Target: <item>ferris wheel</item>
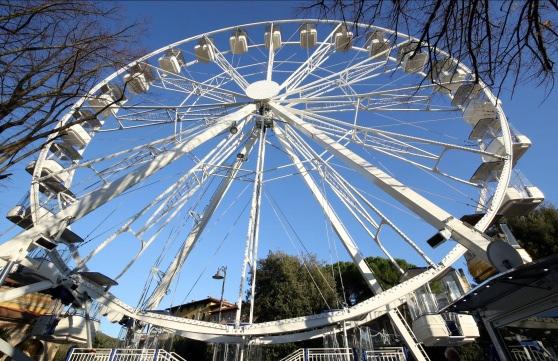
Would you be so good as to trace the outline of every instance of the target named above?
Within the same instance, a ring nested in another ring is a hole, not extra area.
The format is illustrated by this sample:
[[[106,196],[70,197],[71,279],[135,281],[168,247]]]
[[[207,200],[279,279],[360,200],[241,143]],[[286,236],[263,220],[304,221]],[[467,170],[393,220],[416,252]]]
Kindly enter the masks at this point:
[[[511,187],[513,166],[530,144],[528,138],[511,131],[499,101],[483,83],[476,83],[469,69],[443,52],[406,35],[370,25],[311,20],[280,20],[225,28],[178,41],[146,55],[110,75],[76,103],[60,121],[61,133],[53,135],[38,157],[27,169],[33,175],[28,202],[13,208],[8,217],[25,229],[0,246],[0,255],[8,265],[21,264],[45,278],[34,290],[63,286],[80,302],[93,300],[111,320],[129,319],[171,330],[188,337],[209,342],[286,342],[316,337],[343,321],[370,320],[387,314],[403,337],[412,339],[396,310],[410,293],[442,274],[468,251],[485,262],[490,239],[483,232],[502,208],[527,207],[543,200],[534,187]],[[314,235],[308,247],[310,253],[325,254],[334,241],[347,252],[340,258],[353,260],[375,296],[351,306],[302,317],[258,323],[252,318],[257,295],[244,304],[245,294],[254,295],[258,259],[266,250],[297,249],[288,239],[289,234]],[[195,285],[199,270],[209,264],[239,269],[237,316],[231,325],[179,318],[156,312],[179,284]],[[403,274],[396,257],[425,267],[423,271],[390,289],[383,289],[365,261],[364,253],[385,257]],[[133,297],[118,291],[128,281],[138,290]],[[240,323],[241,307],[249,307],[249,323]],[[439,235],[436,245],[425,241],[432,233]],[[475,213],[473,226],[460,219]],[[286,224],[285,235],[278,231]]]

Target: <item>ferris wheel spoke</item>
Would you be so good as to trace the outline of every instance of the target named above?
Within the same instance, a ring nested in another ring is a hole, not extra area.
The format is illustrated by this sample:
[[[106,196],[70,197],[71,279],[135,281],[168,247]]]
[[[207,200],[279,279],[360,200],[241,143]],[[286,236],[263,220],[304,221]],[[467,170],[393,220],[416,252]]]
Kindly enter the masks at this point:
[[[175,256],[170,264],[167,268],[161,280],[148,299],[144,304],[144,309],[148,310],[157,308],[174,279],[179,273],[182,266],[200,237],[216,209],[227,192],[241,167],[245,159],[250,153],[257,138],[256,134],[253,132],[248,140],[243,147],[240,152],[246,156],[242,159],[237,159],[228,170],[227,174],[211,198],[200,219],[194,226],[184,241],[179,251]]]
[[[268,62],[267,65],[266,78],[267,82],[272,80],[273,69],[274,65],[275,51],[278,50],[274,48],[274,43],[273,39],[274,33],[274,24],[272,23],[270,24],[269,37]]]
[[[383,171],[371,164],[361,157],[340,144],[308,123],[303,121],[284,107],[271,102],[269,104],[274,113],[289,124],[311,137],[323,147],[377,185],[382,190],[403,204],[438,230],[447,230],[456,241],[462,244],[483,260],[487,260],[486,249],[490,241],[484,234],[458,220],[449,213],[414,191]]]
[[[214,175],[237,148],[242,137],[229,137],[219,145],[203,159],[199,162],[180,180],[173,186],[174,190],[169,193],[164,200],[139,230],[133,233],[136,239],[141,240],[141,245],[139,250],[136,254],[114,279],[118,281],[144,253],[157,238],[163,229],[177,216],[194,194],[196,194],[209,178]],[[152,236],[146,242],[142,239],[146,232],[157,224],[157,228]],[[194,229],[201,229],[196,233],[200,233],[207,221],[202,225],[203,218],[194,221]],[[191,242],[185,242],[185,246]],[[218,200],[222,198],[223,192]]]
[[[17,252],[15,257],[17,261],[23,258],[34,240],[42,234],[50,234],[51,227],[61,224],[65,224],[68,220],[76,221],[124,192],[168,165],[229,128],[232,122],[241,120],[253,113],[257,108],[252,104],[246,106],[235,112],[230,114],[189,141],[179,145],[171,152],[164,153],[157,156],[150,162],[136,169],[134,173],[125,175],[101,188],[86,195],[70,205],[62,211],[45,217],[31,228],[22,232],[0,246],[0,254],[14,254],[14,249],[21,250]]]
[[[207,43],[213,50],[215,55],[214,60],[215,64],[233,80],[240,88],[240,89],[245,90],[249,84],[244,78],[238,71],[238,70],[229,63],[224,55],[215,45],[208,37],[204,37]]]
[[[234,102],[232,103],[199,104],[172,106],[144,105],[130,106],[122,107],[124,111],[115,116],[118,122],[118,128],[100,130],[103,132],[135,128],[145,126],[155,126],[169,124],[177,125],[177,123],[189,125],[188,123],[195,124],[199,122],[224,116],[232,109],[240,107],[249,104],[246,102]]]
[[[426,150],[419,149],[418,144],[438,147],[445,151],[452,150],[470,153],[502,160],[506,159],[506,156],[481,149],[432,139],[405,134],[400,132],[388,131],[376,128],[353,124],[342,121],[329,117],[313,114],[313,112],[291,108],[288,110],[295,114],[299,114],[304,115],[307,119],[312,118],[320,123],[330,125],[335,129],[342,130],[350,130],[362,139],[366,139],[372,137],[377,137],[374,139],[383,139],[388,142],[394,144],[398,144],[401,146],[418,151],[430,156],[435,156],[435,154]]]
[[[418,255],[426,261],[430,266],[434,266],[434,263],[419,246],[387,217],[358,190],[337,171],[327,160],[323,159],[322,155],[313,150],[304,139],[294,132],[290,126],[286,126],[285,132],[292,144],[296,144],[296,148],[302,153],[304,153],[305,160],[313,165],[320,175],[327,183],[357,221],[377,244],[382,251],[392,262],[397,269],[400,269],[399,265],[395,262],[393,258],[385,248],[380,239],[380,233],[383,226],[391,227],[402,239],[416,251]],[[365,205],[372,210],[380,220],[375,220],[368,212],[363,205]],[[373,228],[372,232],[365,223],[364,219]]]
[[[292,148],[290,143],[285,139],[284,134],[278,126],[274,128],[283,148],[288,154],[298,170],[314,197],[320,205],[324,213],[352,259],[354,264],[356,265],[368,286],[374,294],[379,294],[384,291],[373,273],[366,263],[364,257],[339,218],[308,172],[305,167]],[[392,319],[397,330],[409,340],[411,336],[405,327],[400,315],[394,312],[388,312],[388,316]]]
[[[95,256],[98,254],[120,236],[126,232],[131,233],[136,239],[140,240],[140,252],[136,256],[137,259],[150,244],[154,241],[156,237],[152,237],[149,241],[143,241],[142,239],[145,233],[153,227],[160,223],[161,228],[174,218],[191,197],[203,184],[208,177],[214,173],[217,167],[207,167],[205,162],[214,162],[220,165],[224,160],[235,149],[234,145],[238,143],[240,136],[234,135],[230,135],[228,138],[222,139],[218,145],[209,152],[185,174],[176,182],[171,185],[137,213],[132,216],[118,229],[97,246],[93,251],[78,264],[77,269],[81,268]],[[137,231],[132,230],[132,225],[154,208],[155,210]],[[119,274],[119,278],[132,265],[130,264]]]
[[[340,71],[334,72],[330,74],[303,85],[290,89],[281,95],[282,98],[287,98],[292,95],[296,94],[300,94],[301,97],[311,97],[317,94],[327,93],[327,92],[337,88],[341,85],[345,86],[354,84],[372,78],[374,74],[380,75],[392,71],[397,68],[385,70],[377,74],[379,69],[385,66],[386,61],[377,61],[377,57],[367,57],[367,58]]]
[[[313,72],[322,64],[326,61],[333,52],[335,48],[333,40],[335,34],[341,25],[339,23],[328,36],[321,42],[313,53],[308,57],[304,63],[300,66],[280,85],[280,89],[284,89],[288,92],[295,88],[305,80],[307,76]]]

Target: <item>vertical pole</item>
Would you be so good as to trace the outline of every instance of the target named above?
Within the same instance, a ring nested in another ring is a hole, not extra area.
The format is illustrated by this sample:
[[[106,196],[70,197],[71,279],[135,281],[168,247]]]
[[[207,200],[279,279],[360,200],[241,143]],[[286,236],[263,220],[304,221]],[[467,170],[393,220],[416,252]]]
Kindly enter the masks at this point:
[[[240,325],[242,308],[242,301],[244,297],[244,288],[246,281],[246,275],[249,262],[252,269],[252,275],[250,305],[250,311],[249,322],[251,323],[253,319],[255,275],[258,242],[259,230],[259,212],[261,197],[264,159],[265,151],[265,127],[264,120],[261,119],[260,127],[258,156],[256,168],[256,173],[252,197],[249,221],[244,253],[244,257],[241,274],[237,304],[237,308],[235,322],[235,327],[239,329]],[[242,361],[242,352],[240,352],[240,361]]]
[[[115,359],[117,351],[117,349],[111,349],[109,356],[109,357],[108,361],[113,361]]]
[[[498,335],[497,330],[495,330],[491,322],[484,317],[484,315],[481,315],[481,318],[486,329],[497,353],[500,360],[505,361],[509,359],[506,351],[505,350],[506,346],[504,345],[500,336]]]
[[[68,352],[66,356],[65,361],[70,361],[72,358],[75,348],[76,347],[71,347]],[[113,361],[110,359],[109,357],[109,361]]]
[[[92,326],[89,313],[90,304],[89,301],[86,301],[83,307],[84,307],[85,315],[85,322],[87,338],[87,348],[91,349],[92,347],[93,349],[93,333]]]
[[[2,285],[7,277],[11,271],[11,270],[15,264],[15,262],[13,261],[7,261],[6,265],[4,267],[0,273],[0,286]]]
[[[224,293],[226,277],[227,275],[227,267],[225,266],[222,267],[224,274],[222,284],[221,293],[219,310],[218,317],[218,323],[222,322],[221,321],[222,312],[223,302]]]

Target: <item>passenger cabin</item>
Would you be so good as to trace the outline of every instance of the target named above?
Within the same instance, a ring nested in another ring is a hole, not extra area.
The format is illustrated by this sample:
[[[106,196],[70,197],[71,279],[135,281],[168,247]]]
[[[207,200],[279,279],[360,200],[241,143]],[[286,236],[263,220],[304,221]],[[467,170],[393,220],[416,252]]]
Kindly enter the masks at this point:
[[[428,61],[428,54],[420,52],[420,44],[416,42],[412,41],[399,47],[399,50],[397,58],[405,72],[410,73],[418,73],[423,71],[425,66]]]
[[[513,164],[515,165],[517,162],[525,153],[530,147],[532,143],[528,137],[524,135],[520,134],[512,134],[512,142]],[[502,135],[492,139],[488,144],[485,149],[488,152],[504,156],[505,154],[505,149]],[[488,162],[497,160],[497,158],[490,156],[483,155],[482,157],[483,161]]]
[[[352,48],[353,34],[352,32],[348,31],[346,25],[340,25],[336,31],[334,35],[334,43],[336,51],[340,52],[344,52],[348,51]]]
[[[500,125],[498,112],[495,106],[490,101],[477,101],[471,102],[465,107],[463,114],[465,121],[472,126],[472,130],[468,138],[472,140],[482,139],[489,135],[496,135],[501,130]]]
[[[521,216],[527,214],[539,206],[544,200],[544,194],[538,187],[532,186],[512,186],[507,189],[501,206],[498,213],[504,216]]]
[[[24,229],[28,229],[33,226],[33,222],[30,208],[22,205],[17,205],[9,210],[6,216],[7,219],[13,223]],[[82,238],[74,232],[67,227],[61,234],[60,239],[64,242],[68,244],[74,244],[83,242]],[[37,219],[40,220],[44,217],[53,214],[49,210],[43,207],[39,207],[37,210]]]
[[[99,322],[97,321],[91,320],[82,315],[77,314],[75,315],[67,315],[62,317],[46,316],[39,317],[35,323],[31,333],[31,335],[38,339],[56,343],[85,343],[88,341],[89,337],[94,338],[95,333],[99,328]],[[87,332],[91,332],[90,336]]]
[[[68,172],[65,172],[63,167],[59,163],[52,159],[46,159],[42,164],[41,174],[38,176],[42,178],[39,182],[39,190],[41,193],[49,195],[54,194],[66,198],[73,198],[74,196],[72,192],[66,187],[65,183],[69,176]],[[36,162],[32,160],[26,167],[27,172],[33,175],[35,170]]]
[[[100,116],[105,118],[112,115],[114,116],[118,113],[119,107],[125,103],[126,99],[121,88],[113,84],[106,84],[100,88],[100,94],[96,96],[89,100],[89,104],[96,114],[100,112]]]
[[[181,72],[181,68],[185,65],[185,61],[181,50],[174,48],[170,48],[172,49],[167,50],[163,56],[158,59],[160,67],[165,71],[171,73],[178,74]]]
[[[303,48],[311,48],[317,45],[317,29],[315,28],[315,24],[310,23],[306,23],[301,27],[300,32],[300,43]]]
[[[435,84],[434,91],[444,94],[448,94],[455,93],[462,84],[466,77],[467,73],[456,65],[453,60],[446,58],[434,62],[434,63],[431,67],[429,74],[429,79]]]
[[[453,93],[452,105],[465,108],[470,102],[477,100],[480,96],[482,90],[482,86],[477,83],[467,82],[461,84]]]
[[[236,29],[230,37],[229,39],[230,49],[232,54],[239,55],[246,53],[248,50],[248,39],[246,31],[242,29]]]
[[[412,330],[419,342],[422,342],[426,346],[442,346],[459,345],[471,342],[480,336],[478,328],[472,315],[466,314],[461,314],[449,312],[439,313],[440,305],[438,304],[439,300],[444,300],[444,305],[447,304],[450,298],[460,297],[468,287],[464,285],[469,283],[462,277],[451,275],[456,270],[450,269],[442,278],[434,281],[438,283],[442,286],[439,294],[433,294],[429,283],[419,288],[407,296],[407,303],[412,319]],[[411,269],[407,273],[415,271]]]
[[[76,124],[62,131],[61,132],[63,141],[68,145],[78,149],[82,149],[91,141],[91,137],[81,124]]]
[[[475,183],[482,184],[493,181],[498,179],[500,175],[503,168],[504,162],[500,160],[496,161],[485,162],[481,163],[470,179],[471,182]]]
[[[374,30],[367,35],[367,39],[366,46],[370,57],[376,57],[381,55],[386,58],[389,56],[390,45],[387,39],[384,38],[384,32],[381,30]]]
[[[212,40],[205,37],[200,39],[198,43],[194,48],[194,50],[196,57],[200,62],[207,63],[214,61],[215,57]]]
[[[264,41],[266,48],[269,48],[271,44],[271,41],[273,41],[273,49],[275,50],[279,49],[282,45],[282,41],[281,32],[279,26],[275,25],[271,26],[270,26],[264,34]]]

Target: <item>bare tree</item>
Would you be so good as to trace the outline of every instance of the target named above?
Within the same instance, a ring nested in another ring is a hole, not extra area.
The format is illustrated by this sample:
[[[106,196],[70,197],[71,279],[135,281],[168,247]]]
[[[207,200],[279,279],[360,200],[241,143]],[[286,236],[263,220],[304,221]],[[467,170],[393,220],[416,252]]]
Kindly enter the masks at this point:
[[[518,82],[526,80],[534,81],[547,87],[548,92],[553,89],[555,74],[555,62],[558,54],[558,2],[554,0],[407,0],[310,0],[309,4],[301,8],[305,12],[315,13],[322,18],[340,18],[349,23],[363,23],[393,28],[396,32],[404,32],[419,38],[429,52],[429,65],[430,69],[439,60],[429,47],[437,47],[446,51],[450,56],[471,67],[476,83],[480,80],[500,91],[509,90],[513,92]]]
[[[0,2],[0,179],[5,178],[10,167],[31,155],[43,146],[48,136],[64,130],[56,126],[62,114],[79,98],[87,93],[110,70],[130,61],[134,55],[131,49],[138,30],[138,23],[122,23],[120,9],[93,2],[78,0],[10,0]],[[66,123],[63,128],[67,128],[78,121]]]

